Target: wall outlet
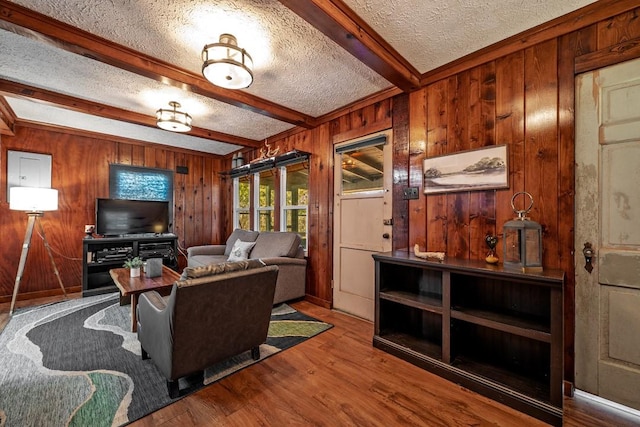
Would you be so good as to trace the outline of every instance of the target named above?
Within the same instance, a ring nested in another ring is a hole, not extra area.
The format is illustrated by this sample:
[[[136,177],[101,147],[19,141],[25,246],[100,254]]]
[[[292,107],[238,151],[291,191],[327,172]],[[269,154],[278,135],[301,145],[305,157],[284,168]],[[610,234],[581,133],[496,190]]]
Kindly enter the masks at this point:
[[[404,200],[417,199],[419,198],[419,188],[417,187],[408,187],[403,190],[403,198]]]

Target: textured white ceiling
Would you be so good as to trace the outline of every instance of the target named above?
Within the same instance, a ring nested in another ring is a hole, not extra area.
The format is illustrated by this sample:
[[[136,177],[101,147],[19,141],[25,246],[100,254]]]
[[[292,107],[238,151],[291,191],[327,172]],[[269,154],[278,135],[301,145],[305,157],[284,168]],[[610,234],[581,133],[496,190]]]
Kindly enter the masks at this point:
[[[317,117],[390,87],[389,82],[360,62],[276,0],[220,0],[215,2],[202,0],[15,0],[16,3],[76,27],[197,74],[201,73],[201,50],[205,44],[217,41],[221,33],[229,32],[237,37],[239,46],[245,48],[253,56],[255,81],[246,92],[305,114]],[[53,44],[0,29],[0,78],[5,79],[152,116],[158,108],[166,107],[169,101],[178,101],[193,118],[194,126],[252,139],[260,140],[290,129],[293,125],[173,87],[57,48]],[[417,69],[423,73],[498,41],[593,2],[587,0],[343,0]],[[83,126],[90,122],[99,132],[219,154],[229,154],[240,147],[106,119],[89,120],[85,117]],[[67,110],[11,98],[10,103],[20,118],[80,127],[78,114]]]
[[[351,8],[420,72],[424,73],[485,47],[594,2],[595,0],[402,0],[342,0]]]
[[[158,128],[145,127],[68,110],[30,100],[19,98],[7,97],[9,104],[19,117],[25,120],[46,123],[54,123],[59,126],[101,133],[103,134],[125,136],[136,140],[147,141],[170,146],[222,155],[236,150],[241,147],[178,133],[164,131]],[[112,131],[118,129],[117,134]]]

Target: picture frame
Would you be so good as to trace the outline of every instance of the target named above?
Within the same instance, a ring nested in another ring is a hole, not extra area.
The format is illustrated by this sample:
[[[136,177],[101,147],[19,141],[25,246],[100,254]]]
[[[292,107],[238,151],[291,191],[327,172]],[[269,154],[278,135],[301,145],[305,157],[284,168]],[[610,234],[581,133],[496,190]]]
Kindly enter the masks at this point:
[[[507,144],[492,146],[424,159],[423,164],[423,193],[428,194],[509,188],[508,173],[508,159]]]

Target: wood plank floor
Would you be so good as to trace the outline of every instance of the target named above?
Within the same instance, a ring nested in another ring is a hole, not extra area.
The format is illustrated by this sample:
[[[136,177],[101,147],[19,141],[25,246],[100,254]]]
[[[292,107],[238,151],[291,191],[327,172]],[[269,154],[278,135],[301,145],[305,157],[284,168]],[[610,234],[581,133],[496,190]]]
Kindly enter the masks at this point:
[[[291,304],[300,311],[333,324],[334,328],[316,337],[243,370],[131,424],[135,427],[158,426],[280,426],[284,425],[347,426],[547,426],[540,421],[472,392],[372,347],[373,327],[370,323],[302,301]],[[611,426],[640,426],[640,419],[585,398],[565,398],[564,426],[572,427]],[[0,304],[0,329],[8,322],[9,303]],[[61,298],[48,298],[17,303],[20,306],[47,303]]]

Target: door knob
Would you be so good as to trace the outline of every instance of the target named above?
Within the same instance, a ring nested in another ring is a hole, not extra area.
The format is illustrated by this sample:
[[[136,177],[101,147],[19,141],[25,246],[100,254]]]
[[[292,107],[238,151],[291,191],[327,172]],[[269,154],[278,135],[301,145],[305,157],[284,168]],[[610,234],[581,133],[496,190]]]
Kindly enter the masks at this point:
[[[583,254],[585,258],[585,264],[584,266],[585,270],[591,273],[593,269],[592,260],[595,253],[594,249],[592,248],[592,244],[589,242],[584,242]]]
[[[389,233],[385,233],[381,236],[385,239],[389,239],[390,236]]]

